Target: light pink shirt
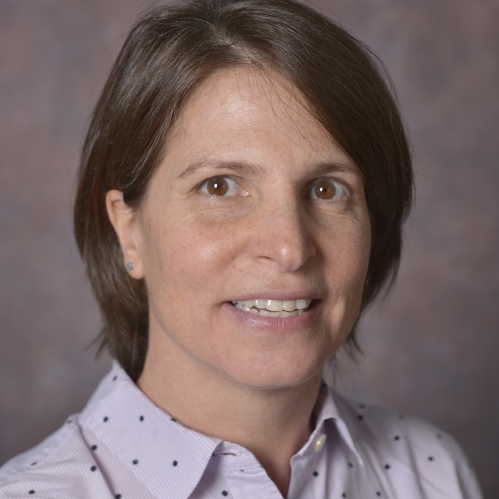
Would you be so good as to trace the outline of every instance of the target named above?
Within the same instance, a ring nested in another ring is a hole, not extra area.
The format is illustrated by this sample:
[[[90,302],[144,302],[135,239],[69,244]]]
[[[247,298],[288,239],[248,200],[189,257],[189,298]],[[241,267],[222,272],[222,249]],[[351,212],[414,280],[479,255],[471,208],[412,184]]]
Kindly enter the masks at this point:
[[[69,418],[63,427],[35,448],[13,459],[0,469],[0,498],[71,499],[220,499],[224,497],[236,499],[282,499],[281,494],[252,453],[238,445],[207,436],[186,428],[152,403],[116,363],[110,373],[105,377],[82,413]],[[324,386],[321,391],[315,411],[317,424],[307,443],[291,460],[292,475],[287,499],[377,499],[480,499],[481,495],[475,476],[463,453],[451,436],[420,420],[350,401]]]

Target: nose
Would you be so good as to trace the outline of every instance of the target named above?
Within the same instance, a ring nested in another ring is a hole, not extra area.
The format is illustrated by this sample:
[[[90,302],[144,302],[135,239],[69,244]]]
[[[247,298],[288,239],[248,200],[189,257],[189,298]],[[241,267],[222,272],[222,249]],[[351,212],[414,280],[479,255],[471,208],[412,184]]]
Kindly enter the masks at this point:
[[[290,273],[297,271],[312,257],[317,253],[312,237],[310,223],[307,224],[306,215],[300,208],[299,200],[293,195],[287,196],[282,193],[262,204],[256,215],[257,219],[252,236],[254,254],[260,262],[266,262],[276,266],[281,272]]]

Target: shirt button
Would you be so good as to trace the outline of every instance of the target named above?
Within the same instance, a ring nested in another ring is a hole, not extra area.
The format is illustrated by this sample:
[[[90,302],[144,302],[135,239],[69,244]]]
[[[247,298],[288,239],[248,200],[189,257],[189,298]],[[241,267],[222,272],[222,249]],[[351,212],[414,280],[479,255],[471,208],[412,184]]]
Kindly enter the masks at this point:
[[[315,444],[314,448],[315,452],[320,452],[323,447],[326,440],[327,436],[326,434],[321,434],[317,439],[315,442]]]

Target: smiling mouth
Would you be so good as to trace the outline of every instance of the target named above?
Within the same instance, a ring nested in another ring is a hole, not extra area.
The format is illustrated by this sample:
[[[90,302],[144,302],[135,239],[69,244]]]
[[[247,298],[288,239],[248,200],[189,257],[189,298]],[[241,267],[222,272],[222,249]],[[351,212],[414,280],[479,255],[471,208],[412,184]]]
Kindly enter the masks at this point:
[[[313,300],[309,299],[287,300],[283,301],[279,300],[263,299],[254,299],[256,300],[232,301],[230,303],[237,308],[242,311],[266,317],[282,318],[296,316],[300,315],[308,310]]]

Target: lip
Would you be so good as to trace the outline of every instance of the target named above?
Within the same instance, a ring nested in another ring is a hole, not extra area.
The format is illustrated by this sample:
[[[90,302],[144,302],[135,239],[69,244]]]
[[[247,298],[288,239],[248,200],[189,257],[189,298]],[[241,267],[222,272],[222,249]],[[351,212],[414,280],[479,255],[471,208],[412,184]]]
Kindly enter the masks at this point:
[[[234,319],[246,325],[254,328],[286,332],[284,331],[296,332],[310,327],[316,320],[322,308],[323,304],[322,300],[317,300],[313,305],[300,315],[288,317],[265,317],[243,311],[239,309],[227,302],[222,305],[222,310],[230,315]],[[299,299],[297,298],[271,298],[267,296],[265,298],[274,299]],[[257,298],[246,298],[249,300]]]

